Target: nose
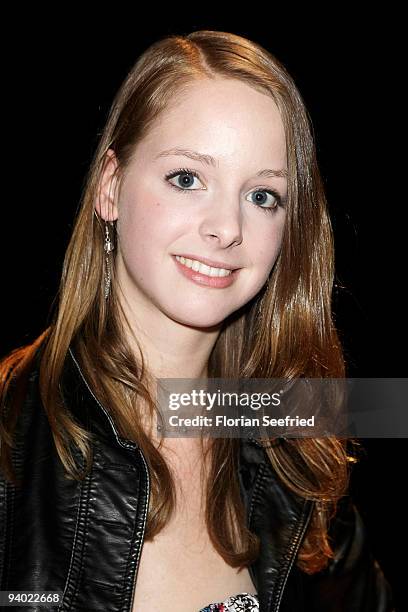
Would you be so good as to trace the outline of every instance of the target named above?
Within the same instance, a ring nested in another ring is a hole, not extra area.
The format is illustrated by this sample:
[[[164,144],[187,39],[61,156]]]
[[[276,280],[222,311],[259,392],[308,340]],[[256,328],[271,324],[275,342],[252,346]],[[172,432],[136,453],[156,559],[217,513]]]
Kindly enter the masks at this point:
[[[242,216],[238,198],[230,198],[224,198],[222,201],[212,202],[208,207],[199,229],[201,235],[206,241],[216,242],[219,247],[226,248],[234,244],[238,245],[243,241],[242,228]]]

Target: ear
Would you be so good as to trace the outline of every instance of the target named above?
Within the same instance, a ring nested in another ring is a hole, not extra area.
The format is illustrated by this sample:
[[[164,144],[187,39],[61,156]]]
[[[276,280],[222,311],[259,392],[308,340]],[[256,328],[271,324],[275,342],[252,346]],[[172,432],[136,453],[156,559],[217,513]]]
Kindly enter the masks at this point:
[[[115,200],[115,194],[118,184],[118,177],[115,171],[118,165],[115,153],[112,149],[108,149],[104,162],[104,166],[97,192],[95,203],[95,208],[101,218],[107,221],[115,221],[118,217],[118,211],[117,204]]]

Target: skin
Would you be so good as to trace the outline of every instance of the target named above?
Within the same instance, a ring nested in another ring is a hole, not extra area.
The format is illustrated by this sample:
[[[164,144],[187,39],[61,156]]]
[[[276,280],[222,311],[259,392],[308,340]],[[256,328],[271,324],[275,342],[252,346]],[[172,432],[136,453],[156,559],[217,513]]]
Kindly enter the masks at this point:
[[[262,210],[255,196],[261,190],[262,205],[275,206],[276,198],[263,190],[274,189],[284,198],[287,194],[287,179],[280,177],[255,177],[256,173],[264,168],[287,169],[285,132],[277,106],[272,99],[237,80],[218,78],[194,81],[178,100],[159,118],[147,137],[137,145],[131,163],[126,170],[117,197],[113,198],[116,178],[112,175],[117,162],[112,150],[108,151],[109,161],[102,176],[100,195],[94,206],[104,220],[117,220],[118,243],[116,271],[122,291],[121,302],[143,349],[149,367],[154,376],[191,378],[206,376],[208,360],[224,319],[254,297],[266,282],[281,248],[286,212],[284,206],[272,211]],[[242,268],[232,286],[220,289],[197,284],[180,273],[171,254],[193,253]],[[182,156],[155,157],[163,151],[174,147],[187,148],[214,156],[218,162],[216,168]],[[182,174],[166,181],[165,175],[180,168],[197,171],[199,178]],[[171,184],[184,187],[188,193],[176,190]],[[138,354],[133,338],[128,340]]]

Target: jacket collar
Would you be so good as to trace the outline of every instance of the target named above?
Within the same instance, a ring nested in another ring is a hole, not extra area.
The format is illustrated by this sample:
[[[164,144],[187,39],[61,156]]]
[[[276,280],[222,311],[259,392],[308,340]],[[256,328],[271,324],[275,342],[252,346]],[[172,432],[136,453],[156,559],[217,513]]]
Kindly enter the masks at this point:
[[[122,437],[117,430],[113,419],[108,410],[102,404],[86,379],[84,373],[81,368],[77,357],[71,344],[69,348],[64,364],[60,383],[60,387],[66,408],[71,412],[75,419],[82,427],[95,433],[97,437],[109,443],[113,443],[130,450],[136,450],[138,447],[137,443]]]
[[[81,425],[86,428],[92,423],[92,430],[104,440],[113,442],[129,449],[138,449],[138,444],[119,435],[112,417],[107,409],[103,405],[93,391],[82,370],[74,350],[71,344],[68,351],[63,369],[60,387],[66,406]],[[246,447],[249,447],[248,458],[258,465],[266,460],[266,456],[261,444],[253,438],[242,438]]]

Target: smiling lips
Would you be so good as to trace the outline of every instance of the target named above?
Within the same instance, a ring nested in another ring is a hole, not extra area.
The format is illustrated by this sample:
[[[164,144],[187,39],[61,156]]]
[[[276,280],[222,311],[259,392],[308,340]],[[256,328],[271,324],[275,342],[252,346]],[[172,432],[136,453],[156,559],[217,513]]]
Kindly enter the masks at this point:
[[[185,276],[197,284],[217,288],[224,288],[231,285],[235,281],[236,277],[240,270],[232,268],[229,264],[222,264],[230,266],[227,268],[212,266],[195,259],[191,259],[183,256],[175,255],[174,259],[178,268],[183,274]]]
[[[197,260],[185,258],[185,257],[176,255],[176,259],[189,268],[199,272],[206,275],[213,277],[222,277],[230,275],[232,271],[221,267],[215,267],[209,266]]]

